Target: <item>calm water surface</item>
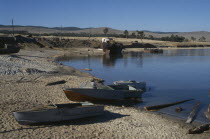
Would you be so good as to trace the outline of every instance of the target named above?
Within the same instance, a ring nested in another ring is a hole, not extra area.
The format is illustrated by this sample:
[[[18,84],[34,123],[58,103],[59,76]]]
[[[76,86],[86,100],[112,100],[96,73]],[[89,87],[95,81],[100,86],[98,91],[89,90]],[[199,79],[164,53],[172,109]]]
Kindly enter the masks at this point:
[[[123,54],[123,56],[114,57],[104,56],[90,56],[73,58],[73,57],[66,58],[60,59],[63,64],[79,69],[86,68],[93,69],[90,73],[100,78],[104,79],[106,84],[112,84],[113,81],[122,80],[127,80],[146,81],[148,87],[152,88],[149,92],[145,92],[143,96],[143,103],[139,104],[139,108],[140,107],[164,103],[169,103],[186,99],[194,98],[195,100],[178,105],[166,108],[159,110],[161,112],[183,118],[187,118],[188,115],[196,102],[200,101],[201,103],[198,114],[196,118],[197,121],[206,122],[208,121],[203,114],[207,109],[208,104],[210,104],[210,97],[208,91],[210,88],[210,49],[196,49],[186,50],[164,50],[164,54],[152,54],[144,53],[144,54],[133,52],[134,53]],[[179,106],[185,110],[180,113],[175,113],[175,108]]]

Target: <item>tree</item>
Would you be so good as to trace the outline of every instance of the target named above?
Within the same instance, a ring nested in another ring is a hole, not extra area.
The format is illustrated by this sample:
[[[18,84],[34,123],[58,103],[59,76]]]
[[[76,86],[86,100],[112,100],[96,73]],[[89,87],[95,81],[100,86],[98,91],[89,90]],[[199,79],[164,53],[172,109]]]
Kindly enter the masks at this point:
[[[176,36],[174,34],[173,33],[170,37],[170,41],[176,42],[175,41]]]
[[[170,36],[165,37],[161,37],[160,40],[164,41],[168,41],[179,42],[183,42],[185,39],[186,38],[182,36],[174,35],[173,34],[169,37]]]
[[[153,35],[149,35],[149,39],[154,40],[154,39]]]
[[[138,35],[137,34],[138,39],[140,36],[140,38],[143,43],[142,39],[143,39],[145,35],[144,36],[144,31],[137,31],[139,30],[136,31]]]
[[[136,37],[136,33],[134,32],[132,33],[131,34],[132,37]]]
[[[108,28],[104,28],[103,33],[104,31],[104,33],[106,37],[109,30]]]
[[[126,29],[124,32],[125,37],[128,38],[129,33]]]
[[[185,37],[184,42],[189,42],[189,40],[190,39],[186,38]]]
[[[139,31],[137,29],[136,33],[137,32],[136,38],[138,39],[139,35]]]
[[[139,34],[140,32],[140,37],[142,42],[143,42],[142,39],[144,39],[145,33],[144,35],[144,31],[140,31]]]
[[[135,38],[136,36],[135,32],[134,31],[131,35],[132,38]]]
[[[206,39],[203,35],[199,40],[199,41],[204,42],[205,42]]]
[[[192,41],[196,41],[196,38],[192,36],[191,39]]]

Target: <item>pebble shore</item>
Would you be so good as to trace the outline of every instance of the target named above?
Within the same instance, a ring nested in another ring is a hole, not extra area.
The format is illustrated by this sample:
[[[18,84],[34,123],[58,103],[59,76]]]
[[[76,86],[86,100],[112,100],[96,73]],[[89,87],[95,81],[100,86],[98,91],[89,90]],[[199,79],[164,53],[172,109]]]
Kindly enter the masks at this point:
[[[185,124],[182,120],[155,113],[147,112],[138,108],[111,106],[105,106],[106,112],[101,116],[82,119],[66,122],[53,123],[49,125],[27,126],[19,125],[15,120],[12,111],[21,110],[43,105],[65,103],[72,103],[65,96],[62,90],[62,87],[79,87],[82,82],[91,80],[92,76],[78,71],[72,68],[67,68],[54,62],[54,56],[63,54],[63,52],[54,50],[32,51],[22,50],[20,53],[12,55],[0,55],[0,113],[0,139],[13,139],[22,138],[26,139],[30,138],[45,139],[63,139],[76,138],[87,139],[91,138],[114,139],[118,138],[141,139],[198,139],[206,139],[210,137],[210,131],[196,135],[187,134],[188,130],[194,126],[194,124]],[[62,80],[68,81],[64,84],[50,86],[46,86],[47,83]]]

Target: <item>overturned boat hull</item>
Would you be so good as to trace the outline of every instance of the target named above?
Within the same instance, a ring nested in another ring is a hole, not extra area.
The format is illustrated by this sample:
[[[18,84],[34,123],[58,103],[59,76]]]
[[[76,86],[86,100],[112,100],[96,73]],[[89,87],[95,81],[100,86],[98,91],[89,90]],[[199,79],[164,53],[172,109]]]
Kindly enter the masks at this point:
[[[14,117],[15,115],[16,120],[19,124],[26,125],[38,124],[43,123],[48,123],[53,122],[64,121],[82,118],[100,115],[103,114],[104,110],[104,107],[102,106],[96,106],[92,104],[72,103],[74,104],[60,104],[50,105],[38,108],[22,111],[17,112],[13,112]]]

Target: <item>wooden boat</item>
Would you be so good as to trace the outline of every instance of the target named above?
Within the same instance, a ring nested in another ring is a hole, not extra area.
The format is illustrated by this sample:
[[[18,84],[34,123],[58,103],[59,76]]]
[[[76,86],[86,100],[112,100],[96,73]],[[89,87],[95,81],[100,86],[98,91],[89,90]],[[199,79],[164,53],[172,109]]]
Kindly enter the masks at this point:
[[[97,88],[66,88],[63,90],[69,100],[82,102],[85,101],[89,101],[95,103],[116,103],[114,102],[122,103],[126,103],[132,101],[138,101],[144,91],[136,89],[135,88],[131,86],[127,86],[113,85],[106,86],[104,85],[98,86],[97,84]]]
[[[49,105],[37,108],[22,111],[14,112],[13,113],[18,123],[24,125],[50,122],[54,122],[70,120],[88,117],[95,116],[103,114],[104,110],[104,107],[102,106],[93,105],[92,103],[71,103],[67,104],[59,104]]]
[[[146,89],[146,82],[139,82],[132,80],[125,81],[121,80],[123,81],[116,81],[112,83],[115,85],[128,85],[133,87],[137,89],[142,89],[144,92]]]

